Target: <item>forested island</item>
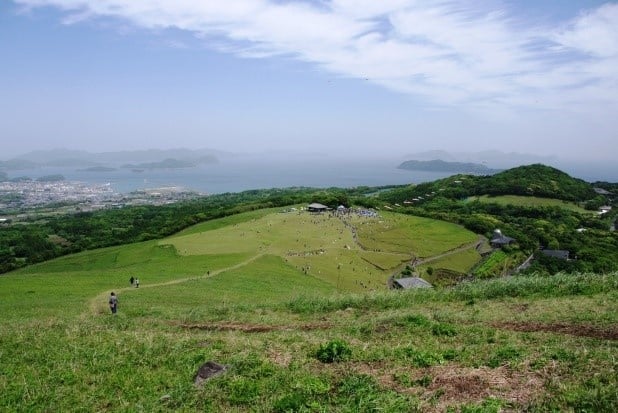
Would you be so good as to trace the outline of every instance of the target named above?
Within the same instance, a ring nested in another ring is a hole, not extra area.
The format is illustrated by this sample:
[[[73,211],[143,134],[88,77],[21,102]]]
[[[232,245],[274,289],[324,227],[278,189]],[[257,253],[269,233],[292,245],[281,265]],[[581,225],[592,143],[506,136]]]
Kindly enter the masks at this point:
[[[90,167],[82,169],[78,169],[78,171],[89,172],[112,172],[116,170],[116,168],[103,166],[92,166],[94,167]]]
[[[442,172],[465,173],[481,175],[487,175],[499,172],[500,170],[488,168],[484,164],[456,162],[450,162],[437,159],[428,161],[416,160],[409,160],[402,163],[396,168],[400,169],[421,171]]]
[[[122,168],[135,169],[167,169],[188,168],[194,167],[198,164],[193,161],[181,160],[169,158],[158,162],[149,162],[137,164],[125,164],[121,166]]]

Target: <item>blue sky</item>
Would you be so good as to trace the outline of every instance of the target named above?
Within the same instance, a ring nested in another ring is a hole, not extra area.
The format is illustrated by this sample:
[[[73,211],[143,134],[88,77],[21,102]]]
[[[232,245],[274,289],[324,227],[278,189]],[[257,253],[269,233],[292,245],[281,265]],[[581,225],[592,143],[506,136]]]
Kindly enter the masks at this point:
[[[550,0],[501,1],[337,0],[241,0],[219,1],[177,0],[11,0],[0,3],[0,111],[2,159],[37,149],[68,148],[98,152],[152,148],[211,148],[235,152],[323,153],[332,156],[392,156],[434,149],[464,152],[494,149],[586,160],[615,158],[618,142],[618,2]]]

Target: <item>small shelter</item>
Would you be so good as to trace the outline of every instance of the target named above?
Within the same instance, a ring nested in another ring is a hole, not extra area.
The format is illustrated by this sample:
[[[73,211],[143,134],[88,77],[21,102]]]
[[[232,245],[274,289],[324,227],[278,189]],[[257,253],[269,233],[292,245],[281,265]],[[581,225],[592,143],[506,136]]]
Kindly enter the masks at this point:
[[[393,287],[396,289],[402,289],[423,288],[431,288],[433,287],[430,283],[419,277],[407,277],[405,278],[393,279]]]
[[[501,248],[502,246],[509,245],[516,242],[517,241],[513,238],[506,236],[502,233],[500,229],[495,229],[492,237],[490,241],[491,246],[495,248]]]
[[[326,206],[322,204],[318,203],[312,203],[308,205],[307,209],[309,212],[318,213],[324,212],[328,210],[329,208]]]

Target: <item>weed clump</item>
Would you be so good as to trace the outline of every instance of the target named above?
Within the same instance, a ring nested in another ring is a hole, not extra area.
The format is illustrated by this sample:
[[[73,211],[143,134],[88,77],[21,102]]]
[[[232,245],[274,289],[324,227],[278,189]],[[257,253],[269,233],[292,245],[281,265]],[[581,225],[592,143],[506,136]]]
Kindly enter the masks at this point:
[[[329,342],[320,346],[316,352],[316,358],[320,361],[324,363],[330,363],[344,361],[350,359],[352,354],[352,350],[346,342],[342,340],[333,340]]]

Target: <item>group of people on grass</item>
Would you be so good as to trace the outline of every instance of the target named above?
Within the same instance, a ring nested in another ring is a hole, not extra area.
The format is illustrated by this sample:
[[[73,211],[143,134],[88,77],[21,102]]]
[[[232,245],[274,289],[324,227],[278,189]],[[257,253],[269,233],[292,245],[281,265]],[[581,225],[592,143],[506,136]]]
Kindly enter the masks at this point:
[[[118,298],[114,292],[111,292],[108,302],[112,314],[116,314],[117,313],[118,303]],[[139,288],[139,283],[140,283],[138,278],[131,276],[129,282],[130,280],[130,284],[136,288]]]

